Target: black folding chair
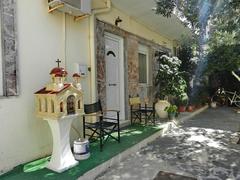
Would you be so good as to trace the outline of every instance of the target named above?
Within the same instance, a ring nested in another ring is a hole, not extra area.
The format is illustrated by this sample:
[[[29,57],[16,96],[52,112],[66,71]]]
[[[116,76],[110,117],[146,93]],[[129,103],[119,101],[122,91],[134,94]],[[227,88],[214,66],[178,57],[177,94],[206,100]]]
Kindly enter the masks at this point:
[[[156,114],[155,110],[155,106],[154,102],[151,107],[151,105],[149,105],[148,100],[149,102],[148,98],[145,98],[144,105],[144,107],[141,107],[141,111],[142,115],[141,118],[142,116],[145,120],[145,124],[147,124],[149,122],[155,125],[155,119],[156,121],[155,112]]]
[[[142,119],[141,114],[141,102],[139,97],[130,97],[129,100],[130,107],[130,111],[131,115],[130,113],[131,124],[136,123],[134,122],[139,121],[141,124]]]
[[[142,103],[141,102],[140,97],[133,97],[129,99],[130,106],[131,118],[131,124],[132,124],[137,121],[142,122],[142,119],[144,119],[146,125],[149,121],[150,122],[154,124],[155,124],[155,112],[154,103],[152,106],[148,106],[148,105],[147,101],[144,102],[144,106],[141,106]]]
[[[83,130],[84,138],[88,135],[90,141],[94,139],[99,138],[100,142],[100,150],[102,151],[104,143],[110,138],[108,137],[110,137],[120,143],[120,134],[119,115],[119,111],[117,110],[107,110],[103,111],[102,109],[100,99],[98,102],[90,104],[85,104],[84,106],[84,110],[85,114],[83,116]],[[116,112],[115,117],[108,117],[104,116],[104,112],[105,114],[107,112]],[[96,121],[92,122],[88,121],[86,121],[86,117],[91,117],[96,118]],[[91,134],[86,134],[86,129],[90,129]],[[113,137],[112,133],[117,132],[117,137]]]

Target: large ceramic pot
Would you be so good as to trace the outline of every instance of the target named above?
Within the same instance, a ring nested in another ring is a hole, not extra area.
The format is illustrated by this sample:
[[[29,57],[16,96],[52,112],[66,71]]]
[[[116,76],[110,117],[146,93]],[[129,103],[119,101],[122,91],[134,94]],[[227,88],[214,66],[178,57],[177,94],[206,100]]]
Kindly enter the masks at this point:
[[[159,100],[155,105],[155,109],[157,113],[160,118],[167,118],[168,117],[168,113],[165,111],[163,110],[168,106],[170,106],[170,103],[168,101],[164,100]]]

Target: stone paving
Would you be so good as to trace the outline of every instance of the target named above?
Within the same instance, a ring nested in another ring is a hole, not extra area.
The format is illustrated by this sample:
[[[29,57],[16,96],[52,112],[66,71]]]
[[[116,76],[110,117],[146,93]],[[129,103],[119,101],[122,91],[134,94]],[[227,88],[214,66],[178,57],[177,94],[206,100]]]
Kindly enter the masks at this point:
[[[240,179],[240,145],[236,144],[239,136],[240,124],[240,114],[235,113],[232,108],[218,108],[216,109],[210,109],[183,123],[180,126],[171,128],[163,137],[160,137],[139,151],[133,154],[125,160],[116,166],[113,167],[96,179],[101,180],[133,180],[137,179],[139,180],[158,179],[159,171],[163,172],[195,178],[201,180],[231,180]],[[166,176],[166,178],[159,178],[163,180],[171,179]],[[183,177],[182,179],[188,179]]]

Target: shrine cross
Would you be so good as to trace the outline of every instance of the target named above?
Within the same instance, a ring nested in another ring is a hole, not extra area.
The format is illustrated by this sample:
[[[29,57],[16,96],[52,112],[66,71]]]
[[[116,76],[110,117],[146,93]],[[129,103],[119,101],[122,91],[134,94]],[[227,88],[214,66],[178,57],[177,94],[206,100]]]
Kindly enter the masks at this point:
[[[60,66],[59,65],[61,62],[58,58],[56,62],[58,65],[59,68]]]

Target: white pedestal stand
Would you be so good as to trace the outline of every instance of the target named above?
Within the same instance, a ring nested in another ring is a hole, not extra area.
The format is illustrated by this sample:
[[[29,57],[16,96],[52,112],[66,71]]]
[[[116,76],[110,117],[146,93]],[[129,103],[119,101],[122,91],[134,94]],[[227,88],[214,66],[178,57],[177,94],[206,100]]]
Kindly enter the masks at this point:
[[[79,115],[71,115],[62,118],[58,120],[46,119],[50,127],[52,132],[53,142],[53,149],[51,159],[48,165],[47,164],[47,168],[57,172],[60,173],[78,164],[78,161],[75,160],[71,150],[69,141],[70,139],[70,132],[72,121]]]

